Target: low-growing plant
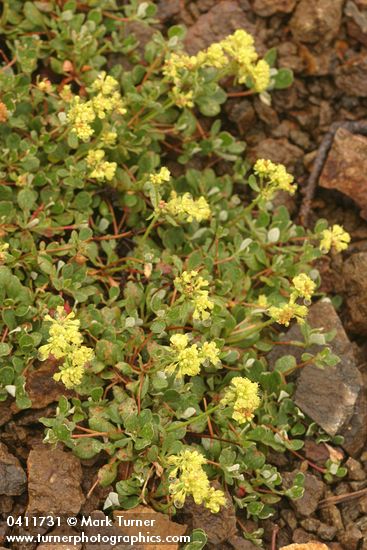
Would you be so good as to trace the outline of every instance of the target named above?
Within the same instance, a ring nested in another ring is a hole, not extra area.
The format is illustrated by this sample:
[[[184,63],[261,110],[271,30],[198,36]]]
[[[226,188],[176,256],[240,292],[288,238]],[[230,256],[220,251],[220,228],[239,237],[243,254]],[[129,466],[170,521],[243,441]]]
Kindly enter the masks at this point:
[[[285,167],[260,158],[252,169],[244,157],[245,144],[223,129],[220,118],[203,128],[202,117],[218,116],[227,96],[226,85],[239,86],[269,102],[272,90],[290,84],[290,71],[273,69],[274,50],[259,60],[252,37],[241,29],[193,57],[183,53],[183,28],[171,27],[166,38],[156,30],[143,48],[129,30],[130,23],[154,18],[155,5],[135,2],[123,8],[109,1],[4,2],[1,24],[11,56],[0,71],[0,138],[2,144],[0,202],[0,294],[1,298],[0,399],[13,395],[19,410],[33,405],[26,391],[27,374],[47,362],[52,376],[69,390],[59,401],[55,417],[43,419],[48,444],[61,442],[83,460],[102,455],[106,460],[97,475],[102,486],[115,485],[104,507],[133,508],[141,502],[170,513],[183,506],[188,495],[216,514],[231,496],[249,517],[268,518],[281,497],[301,497],[303,474],[295,476],[292,488],[283,488],[281,474],[267,460],[268,451],[299,453],[306,436],[316,431],[292,400],[294,382],[290,375],[310,362],[322,368],[338,361],[326,345],[332,336],[310,328],[306,320],[308,309],[320,280],[313,262],[333,247],[337,253],[346,248],[350,238],[339,225],[330,228],[321,220],[311,232],[293,223],[285,206],[275,207],[272,200],[279,191],[295,193],[296,185]],[[300,364],[288,354],[269,365],[268,354],[279,341],[280,331],[298,321],[304,339],[294,344],[304,350]],[[106,72],[102,70],[116,51],[122,57]],[[315,343],[325,347],[314,355],[308,349]],[[329,464],[328,479],[342,470]],[[122,463],[127,465],[124,478],[120,475]]]

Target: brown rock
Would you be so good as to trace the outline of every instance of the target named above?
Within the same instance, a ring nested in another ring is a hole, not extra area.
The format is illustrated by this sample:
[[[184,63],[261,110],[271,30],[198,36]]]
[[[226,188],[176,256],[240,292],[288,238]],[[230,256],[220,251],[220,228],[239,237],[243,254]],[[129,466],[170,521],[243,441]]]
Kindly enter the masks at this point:
[[[53,375],[58,371],[57,362],[47,361],[38,369],[27,372],[25,388],[32,402],[32,409],[40,409],[44,408],[51,403],[58,401],[61,396],[65,396],[74,395],[73,392],[66,390],[64,385],[60,382],[56,382],[53,378]]]
[[[0,426],[2,426],[8,422],[12,418],[13,414],[12,410],[10,408],[11,399],[7,399],[6,401],[0,402]]]
[[[347,130],[343,128],[339,128],[336,132],[332,146],[324,166],[319,182],[322,187],[329,189],[336,189],[346,195],[353,199],[362,210],[361,214],[363,217],[367,216],[367,188],[366,184],[367,158],[367,137],[352,134]]]
[[[350,96],[367,97],[367,54],[361,54],[355,56],[342,65],[339,66],[335,71],[335,80],[336,86],[346,94]]]
[[[255,0],[253,7],[253,10],[259,15],[263,17],[267,17],[272,15],[276,13],[288,13],[292,12],[296,4],[296,0]]]
[[[25,491],[27,478],[25,473],[19,461],[16,457],[9,453],[7,448],[4,444],[0,443],[0,495],[15,496],[20,495]]]
[[[349,457],[345,464],[348,470],[348,477],[350,480],[357,481],[362,481],[366,479],[367,475],[360,462],[351,457]]]
[[[139,527],[138,530],[144,534],[144,529],[150,536],[154,535],[158,536],[180,536],[186,533],[187,529],[186,525],[181,524],[171,521],[169,517],[165,514],[157,512],[153,508],[146,506],[140,505],[130,510],[116,511],[112,512],[116,523],[118,522],[118,518],[123,516],[126,520],[133,519],[141,519],[144,523],[144,519],[154,521],[154,524],[145,528]],[[163,546],[160,544],[143,544],[139,547],[143,550],[160,550]],[[137,527],[126,527],[124,526],[119,528],[124,534],[131,535],[137,535]],[[168,550],[178,550],[179,544],[173,543],[175,544],[162,545]]]
[[[330,43],[337,34],[341,23],[342,13],[342,7],[344,0],[301,0],[297,7],[293,16],[290,22],[290,27],[295,39],[301,42],[310,43],[322,42],[324,44]]]
[[[303,516],[309,516],[318,508],[318,504],[324,493],[324,484],[314,475],[307,472],[303,475],[305,476],[304,485],[304,495],[300,498],[292,501],[292,505],[295,509],[297,513]],[[290,473],[284,473],[283,476],[284,486],[291,486],[293,479],[298,472],[298,470]]]
[[[324,543],[318,542],[306,542],[308,543],[304,543],[298,544],[299,543],[288,545],[290,546],[283,547],[279,550],[328,550],[328,548]]]
[[[243,29],[254,35],[254,28],[253,24],[249,22],[244,13],[236,1],[228,0],[224,0],[215,5],[210,11],[200,16],[196,22],[189,28],[185,40],[185,44],[187,51],[191,54],[195,54],[200,50],[204,49],[214,42],[220,41],[228,35],[232,33],[237,29]]]
[[[183,510],[190,518],[189,523],[191,529],[197,529],[197,528],[205,530],[208,537],[208,543],[214,545],[219,545],[237,534],[235,510],[233,503],[229,495],[227,495],[227,506],[222,508],[218,513],[213,514],[206,508],[204,506],[195,504],[192,499],[188,499]]]
[[[82,471],[79,460],[71,454],[57,449],[51,450],[41,447],[30,452],[28,460],[28,481],[29,501],[27,509],[27,513],[32,514],[78,514],[85,499],[80,486],[82,478]]]
[[[361,252],[351,255],[345,262],[343,266],[343,276],[345,283],[346,302],[349,318],[348,324],[351,331],[360,334],[367,335],[367,281],[365,276],[367,265],[367,252]]]
[[[357,550],[359,546],[359,543],[363,537],[361,532],[354,523],[346,526],[346,531],[338,535],[338,539],[344,547],[349,550]]]
[[[268,138],[263,140],[257,145],[249,151],[249,160],[254,163],[258,158],[262,158],[271,160],[274,162],[283,164],[291,171],[293,171],[297,163],[303,156],[303,150],[292,144],[285,138],[276,139]]]

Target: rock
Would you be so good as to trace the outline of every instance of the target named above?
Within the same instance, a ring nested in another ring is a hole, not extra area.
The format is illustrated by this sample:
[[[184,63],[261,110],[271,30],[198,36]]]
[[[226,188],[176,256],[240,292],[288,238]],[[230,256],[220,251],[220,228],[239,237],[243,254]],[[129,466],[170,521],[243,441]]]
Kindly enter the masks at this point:
[[[255,13],[263,17],[267,17],[272,15],[276,13],[288,13],[292,12],[296,4],[296,0],[255,0],[253,7]]]
[[[228,112],[228,118],[237,125],[239,131],[241,135],[244,135],[253,125],[256,119],[256,114],[252,104],[249,100],[244,99],[240,101],[232,101],[225,110]]]
[[[38,369],[28,371],[26,377],[26,384],[25,388],[32,402],[32,409],[42,409],[53,402],[57,402],[61,396],[75,396],[74,392],[71,392],[65,388],[64,384],[57,382],[53,379],[53,375],[58,371],[57,362],[53,361],[46,361]]]
[[[326,446],[322,443],[318,444],[313,440],[307,439],[304,445],[304,453],[306,458],[316,463],[324,464],[329,457],[329,452]]]
[[[282,550],[328,550],[328,548],[324,543],[311,541],[313,542],[310,542],[305,543],[297,544],[299,543],[288,545],[290,546],[283,547],[279,549]]]
[[[336,527],[332,525],[328,525],[324,523],[321,523],[317,531],[317,535],[323,540],[331,541],[335,536],[337,532],[337,531]]]
[[[10,453],[4,444],[0,443],[0,495],[13,496],[21,495],[25,491],[27,478],[25,473],[18,459]]]
[[[367,431],[367,408],[364,404],[365,400],[362,377],[356,365],[354,349],[345,332],[342,323],[330,302],[322,300],[313,305],[309,310],[308,321],[313,328],[322,328],[326,331],[336,330],[335,339],[328,344],[332,352],[340,358],[340,362],[337,366],[320,369],[312,365],[308,365],[302,369],[298,377],[295,398],[296,405],[313,420],[319,424],[329,435],[341,434],[346,438],[343,444],[344,449],[353,456],[360,452],[365,442]],[[279,357],[289,354],[294,355],[298,363],[301,361],[302,348],[279,346],[267,355],[271,366]],[[303,339],[298,326],[294,324],[284,336],[285,341]],[[316,354],[322,347],[314,345],[308,351]]]
[[[200,16],[196,22],[188,29],[185,41],[186,50],[191,54],[195,54],[200,50],[207,48],[210,44],[221,40],[238,29],[243,29],[254,35],[255,26],[250,23],[242,10],[236,1],[228,0],[224,0],[217,4],[208,12]]]
[[[195,504],[191,498],[186,501],[183,511],[186,515],[190,516],[189,524],[191,529],[201,528],[205,531],[208,537],[208,543],[218,546],[237,534],[235,510],[231,497],[227,494],[227,506],[222,508],[219,512],[215,514],[211,513],[208,509],[203,506]]]
[[[346,530],[343,533],[339,534],[338,539],[344,547],[349,550],[358,550],[359,544],[363,536],[360,530],[352,523],[346,526]]]
[[[351,457],[349,457],[345,465],[347,467],[348,471],[348,477],[350,480],[357,481],[362,481],[366,479],[367,475],[366,476],[366,471],[363,469],[361,463]]]
[[[349,319],[348,323],[350,330],[358,334],[367,335],[367,282],[365,276],[367,265],[367,252],[360,252],[350,256],[345,262],[343,266],[343,278],[345,282],[345,290],[346,302]]]
[[[299,522],[301,526],[301,527],[307,531],[312,533],[316,533],[321,524],[320,520],[313,518],[307,518]]]
[[[157,5],[157,17],[163,21],[168,20],[180,14],[180,0],[171,0],[168,2],[165,0],[160,0]]]
[[[290,29],[295,39],[301,42],[310,43],[322,42],[324,44],[330,43],[337,34],[341,23],[342,13],[342,7],[344,0],[301,0],[297,7],[293,16],[290,22]]]
[[[172,536],[172,537],[184,535],[187,530],[187,525],[181,524],[171,521],[168,515],[157,512],[153,508],[146,506],[140,505],[132,509],[112,512],[115,522],[115,526],[118,521],[118,516],[127,520],[131,519],[150,520],[152,525],[144,527],[139,527],[138,530],[144,535],[145,534],[160,536]],[[163,545],[166,550],[178,550],[179,544],[173,543],[175,544],[143,544],[138,547],[142,550],[160,550]],[[119,532],[128,535],[137,535],[137,527],[127,527],[123,526],[118,528]]]
[[[344,526],[341,514],[337,506],[333,504],[331,504],[326,507],[321,508],[320,513],[322,520],[326,523],[335,527],[337,531],[344,531]]]
[[[336,68],[334,75],[336,86],[347,95],[361,97],[367,97],[367,54],[361,54],[353,57],[343,64]]]
[[[293,172],[298,161],[300,161],[304,154],[301,148],[291,144],[286,138],[275,139],[271,138],[264,139],[257,145],[249,150],[249,158],[250,162],[255,163],[258,158],[262,158],[271,160],[274,162],[284,164],[287,168],[289,170]]]
[[[320,186],[329,189],[336,189],[354,200],[357,205],[362,209],[361,216],[367,217],[367,188],[366,184],[367,156],[367,137],[360,135],[355,135],[343,128],[339,128],[336,132],[332,146],[329,153],[319,180]]]
[[[230,543],[234,550],[259,550],[259,547],[254,545],[253,543],[239,536],[235,536],[228,540],[229,544]]]
[[[7,423],[12,418],[13,414],[12,410],[10,408],[11,400],[8,398],[6,401],[0,402],[0,427]]]
[[[44,447],[40,447],[30,452],[28,460],[28,481],[29,501],[27,509],[27,513],[32,514],[77,514],[85,500],[84,496],[80,487],[82,479],[82,471],[79,460],[71,454],[57,449],[50,450]]]
[[[324,484],[315,475],[305,472],[304,474],[305,478],[304,485],[304,496],[291,502],[297,513],[303,516],[309,516],[318,508],[318,504],[324,493]],[[293,479],[299,471],[282,474],[284,485],[287,487],[291,487]]]

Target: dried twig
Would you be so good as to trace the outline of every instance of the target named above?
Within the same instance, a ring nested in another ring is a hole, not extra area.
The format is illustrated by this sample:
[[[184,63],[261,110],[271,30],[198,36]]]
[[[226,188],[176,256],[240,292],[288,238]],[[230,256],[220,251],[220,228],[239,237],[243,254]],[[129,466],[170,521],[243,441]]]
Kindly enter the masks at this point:
[[[299,217],[302,224],[307,228],[311,204],[314,196],[318,181],[334,139],[335,134],[339,128],[344,128],[353,134],[358,134],[367,135],[367,120],[362,120],[360,121],[339,121],[331,125],[329,132],[327,132],[322,141],[315,159],[312,170],[305,188],[304,196],[300,210]]]
[[[353,492],[343,494],[327,498],[319,502],[319,507],[325,507],[331,504],[336,504],[347,501],[362,497],[362,496],[367,495],[367,488],[366,488]]]

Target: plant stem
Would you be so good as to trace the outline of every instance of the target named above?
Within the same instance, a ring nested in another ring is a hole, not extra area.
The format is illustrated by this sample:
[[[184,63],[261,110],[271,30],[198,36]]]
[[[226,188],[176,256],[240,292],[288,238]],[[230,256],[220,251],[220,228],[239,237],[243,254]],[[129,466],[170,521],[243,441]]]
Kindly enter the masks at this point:
[[[140,244],[144,244],[159,217],[159,213],[154,215],[150,223],[141,239]]]

